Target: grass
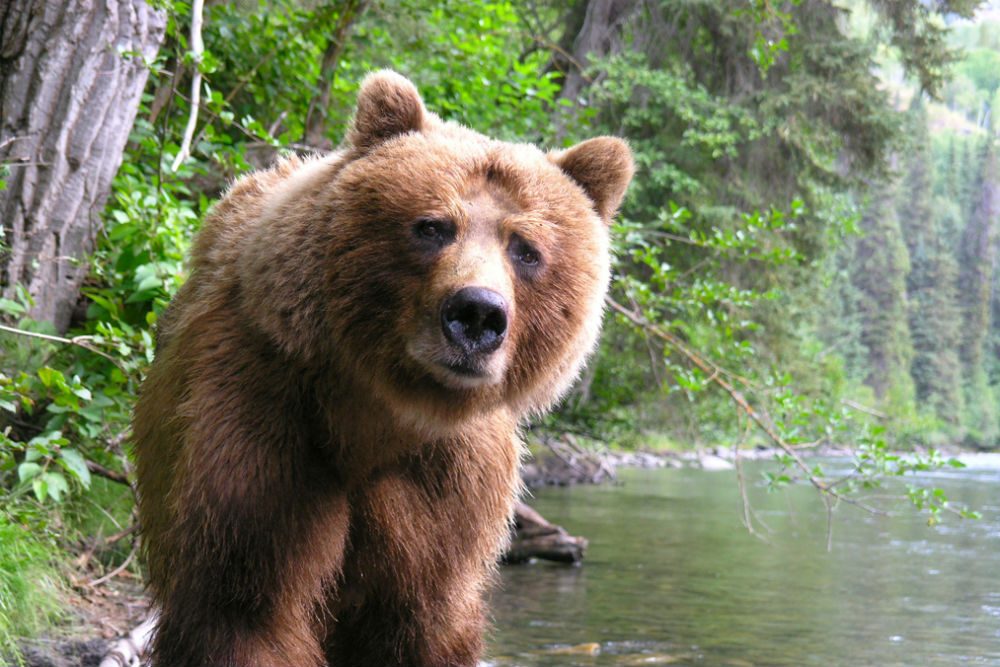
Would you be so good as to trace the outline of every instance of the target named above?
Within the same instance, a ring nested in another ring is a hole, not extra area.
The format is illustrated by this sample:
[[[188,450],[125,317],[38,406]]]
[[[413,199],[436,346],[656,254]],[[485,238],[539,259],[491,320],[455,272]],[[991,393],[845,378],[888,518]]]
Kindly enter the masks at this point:
[[[6,659],[22,665],[18,641],[22,638],[35,636],[61,616],[62,600],[61,577],[55,565],[57,558],[54,547],[41,541],[26,528],[15,522],[5,512],[0,512],[0,662]]]
[[[95,476],[90,487],[86,492],[72,497],[60,508],[62,518],[66,525],[63,531],[63,538],[67,536],[100,540],[129,526],[132,520],[131,515],[134,505],[132,493],[126,486]],[[131,539],[122,539],[110,547],[102,547],[96,550],[94,556],[108,569],[114,568],[126,558],[130,550]]]

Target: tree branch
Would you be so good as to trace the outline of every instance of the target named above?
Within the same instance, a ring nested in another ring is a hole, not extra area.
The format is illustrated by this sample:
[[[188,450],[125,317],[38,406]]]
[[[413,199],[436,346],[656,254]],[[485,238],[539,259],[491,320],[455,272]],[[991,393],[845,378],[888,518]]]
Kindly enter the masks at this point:
[[[88,342],[93,338],[90,336],[76,336],[72,338],[68,338],[24,330],[4,325],[0,325],[0,331],[6,332],[22,336],[66,344],[77,346],[103,357],[114,364],[127,375],[128,371],[120,365],[119,361],[110,355],[98,349]]]
[[[190,32],[191,51],[194,69],[192,77],[191,92],[191,99],[188,119],[180,148],[171,168],[175,173],[190,153],[192,141],[197,124],[202,76],[200,69],[204,48],[201,32],[204,0],[194,0],[192,4],[192,20]]]
[[[122,572],[128,567],[138,551],[138,540],[133,542],[132,549],[124,561],[117,567],[105,575],[95,580],[88,582],[86,585],[90,587],[96,587],[110,580]]]
[[[676,350],[698,368],[709,375],[709,381],[723,389],[731,399],[767,436],[775,445],[789,456],[803,475],[821,494],[829,510],[832,502],[841,501],[858,507],[871,514],[886,516],[886,512],[863,502],[840,494],[832,486],[816,476],[795,448],[787,442],[783,438],[776,430],[767,414],[754,408],[745,396],[724,377],[727,373],[712,362],[704,358],[691,349],[675,336],[648,321],[640,314],[625,307],[610,297],[606,297],[606,302],[611,309],[620,314],[633,324],[660,338]]]
[[[105,467],[91,460],[87,460],[86,463],[88,469],[91,473],[117,483],[129,486],[131,486],[131,482],[125,474]]]

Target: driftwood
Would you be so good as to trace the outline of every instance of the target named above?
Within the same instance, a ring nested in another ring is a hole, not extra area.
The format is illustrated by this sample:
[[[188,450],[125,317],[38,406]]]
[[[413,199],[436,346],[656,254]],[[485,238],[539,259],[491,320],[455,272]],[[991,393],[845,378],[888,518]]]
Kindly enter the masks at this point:
[[[508,564],[524,563],[533,559],[541,559],[574,564],[582,560],[587,544],[586,538],[570,536],[562,527],[550,523],[537,512],[523,503],[518,503],[515,512],[515,532],[508,550],[503,559]]]
[[[558,437],[540,437],[537,442],[546,449],[522,468],[522,479],[528,487],[551,486],[564,486],[574,484],[597,484],[615,480],[616,475],[613,463],[609,461],[606,452],[592,450],[580,445],[572,434],[566,433]]]
[[[152,614],[145,621],[130,632],[127,636],[116,641],[112,644],[108,652],[100,662],[100,667],[139,667],[142,663],[156,623],[156,614]]]

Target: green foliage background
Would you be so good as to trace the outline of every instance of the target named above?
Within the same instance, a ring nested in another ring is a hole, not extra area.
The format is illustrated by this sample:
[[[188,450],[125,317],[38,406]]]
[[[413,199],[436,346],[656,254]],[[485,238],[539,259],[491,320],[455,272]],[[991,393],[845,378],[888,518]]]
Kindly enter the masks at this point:
[[[578,432],[622,448],[669,442],[671,446],[828,444],[853,447],[857,471],[843,490],[876,486],[879,478],[945,462],[929,447],[961,444],[993,449],[998,437],[1000,278],[994,268],[996,209],[983,204],[997,187],[996,124],[990,112],[999,100],[1000,25],[974,22],[946,32],[941,18],[916,1],[857,2],[845,10],[822,0],[784,2],[648,2],[616,32],[619,49],[586,65],[586,92],[579,100],[560,97],[578,4],[404,0],[372,2],[351,27],[329,81],[329,107],[315,108],[325,83],[321,63],[350,3],[294,1],[210,3],[205,16],[206,55],[197,66],[187,49],[188,2],[160,0],[171,20],[112,194],[81,302],[85,307],[66,337],[27,317],[30,295],[0,302],[5,323],[38,336],[0,336],[0,546],[0,651],[12,651],[14,635],[30,631],[58,587],[30,581],[58,581],[53,556],[81,543],[95,545],[98,564],[112,568],[129,554],[128,544],[103,540],[131,523],[131,491],[102,473],[128,474],[127,431],[132,402],[153,355],[155,322],[185,278],[185,254],[202,218],[229,181],[287,151],[302,150],[311,118],[323,113],[325,141],[335,146],[345,132],[359,81],[371,69],[389,66],[415,79],[430,109],[495,137],[560,147],[601,132],[628,137],[640,168],[615,230],[614,309],[595,360],[563,407],[535,429]],[[176,173],[170,170],[188,112],[186,89],[195,66],[204,74],[203,101],[193,154]],[[768,482],[776,487],[802,477],[824,480],[821,468],[804,473],[786,452]],[[912,500],[936,521],[948,499],[929,490],[911,489]],[[748,400],[768,428],[754,430],[719,378]],[[976,2],[952,2],[949,9],[968,16]],[[917,459],[898,457],[892,450],[917,447]]]

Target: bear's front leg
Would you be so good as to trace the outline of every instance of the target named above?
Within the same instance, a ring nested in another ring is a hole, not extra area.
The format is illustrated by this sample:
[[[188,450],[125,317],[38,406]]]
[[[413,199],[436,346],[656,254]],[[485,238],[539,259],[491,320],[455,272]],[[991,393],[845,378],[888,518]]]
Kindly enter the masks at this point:
[[[222,600],[212,593],[200,595],[192,588],[186,591],[179,591],[168,599],[160,614],[154,638],[151,664],[157,667],[273,667],[279,665],[301,665],[305,667],[319,667],[324,663],[318,642],[309,624],[308,615],[267,595],[255,600],[240,599]]]
[[[341,612],[326,648],[330,667],[475,667],[482,652],[482,637],[485,626],[485,620],[478,594],[470,596],[452,586],[450,591],[431,591],[425,587],[419,596],[399,595],[400,591],[378,587],[370,588],[364,600]]]
[[[486,624],[481,596],[494,571],[497,557],[508,535],[509,517],[516,484],[516,449],[500,445],[496,456],[478,460],[474,446],[439,450],[439,455],[409,462],[395,471],[380,475],[351,497],[351,527],[342,583],[342,599],[326,651],[331,667],[475,667],[481,655]]]
[[[297,399],[296,387],[277,383],[251,383],[225,369],[238,366],[228,346],[250,347],[235,336],[221,342],[206,334],[190,342],[177,337],[161,358],[168,359],[175,346],[184,344],[200,373],[185,382],[172,381],[163,362],[152,370],[136,415],[139,462],[140,511],[149,569],[149,586],[160,615],[152,649],[152,667],[321,667],[325,662],[320,640],[324,636],[318,619],[325,590],[337,579],[342,561],[348,522],[347,500],[319,447],[310,439],[307,416],[295,410],[306,402]],[[255,350],[242,369],[255,377],[267,377],[272,370],[267,353]],[[186,385],[188,398],[178,406],[172,391]]]
[[[324,587],[336,578],[346,533],[347,515],[344,497],[308,498],[309,515],[296,511],[294,499],[283,512],[261,500],[238,510],[216,495],[203,514],[187,511],[188,522],[176,529],[187,533],[186,538],[166,541],[177,546],[170,581],[165,585],[161,576],[152,585],[160,612],[153,643],[152,664],[159,667],[320,667],[325,664],[317,615]]]

